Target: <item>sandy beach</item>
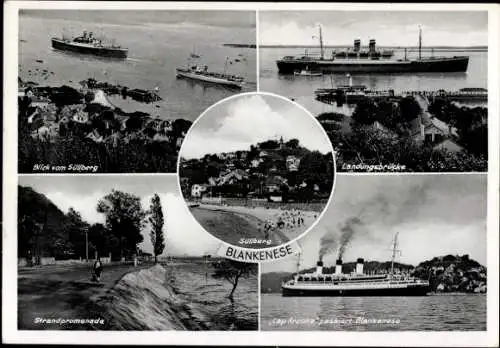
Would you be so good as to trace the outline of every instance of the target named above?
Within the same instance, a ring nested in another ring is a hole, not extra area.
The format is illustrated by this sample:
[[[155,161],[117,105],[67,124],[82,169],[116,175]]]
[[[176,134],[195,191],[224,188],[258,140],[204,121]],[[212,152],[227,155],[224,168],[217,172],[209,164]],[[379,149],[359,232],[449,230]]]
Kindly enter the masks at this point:
[[[231,244],[249,248],[264,248],[282,244],[288,241],[296,238],[306,231],[318,217],[320,213],[311,211],[295,210],[270,209],[262,207],[224,206],[205,204],[200,204],[198,207],[191,208],[191,212],[204,228],[218,238],[223,240]],[[258,241],[252,243],[244,240],[251,240],[256,238]],[[268,241],[267,243],[261,241],[263,240]],[[269,231],[266,236],[266,230]]]

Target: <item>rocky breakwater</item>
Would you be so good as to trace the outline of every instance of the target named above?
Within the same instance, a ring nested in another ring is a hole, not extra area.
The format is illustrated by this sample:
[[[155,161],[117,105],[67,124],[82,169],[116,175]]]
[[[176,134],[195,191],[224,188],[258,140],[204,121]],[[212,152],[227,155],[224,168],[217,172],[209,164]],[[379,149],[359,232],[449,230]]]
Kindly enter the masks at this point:
[[[486,267],[471,259],[466,255],[461,256],[455,255],[446,255],[448,256],[435,257],[432,259],[421,263],[414,269],[413,274],[418,277],[429,280],[432,291],[436,293],[450,293],[454,292],[465,293],[486,293],[487,289],[487,271]]]

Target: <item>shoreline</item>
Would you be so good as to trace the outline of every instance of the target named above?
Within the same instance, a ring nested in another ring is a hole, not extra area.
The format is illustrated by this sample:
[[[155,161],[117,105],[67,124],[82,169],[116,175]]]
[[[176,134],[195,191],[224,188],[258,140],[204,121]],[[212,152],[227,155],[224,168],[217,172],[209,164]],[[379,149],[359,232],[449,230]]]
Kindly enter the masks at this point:
[[[44,266],[37,268],[35,274],[18,274],[19,289],[18,302],[18,330],[116,330],[115,325],[120,325],[115,319],[125,319],[118,316],[125,313],[118,311],[119,301],[126,301],[122,297],[130,289],[131,279],[141,279],[157,272],[156,267],[162,267],[165,277],[160,285],[171,296],[166,313],[163,318],[171,323],[171,328],[149,328],[145,326],[140,330],[166,329],[171,330],[207,330],[209,326],[196,318],[196,314],[188,305],[188,300],[183,298],[172,282],[173,278],[169,273],[167,265],[146,263],[136,267],[128,265],[105,265],[101,283],[92,282],[84,278],[76,279],[60,279],[60,276],[77,273],[81,276],[81,270],[88,271],[88,267],[77,267],[79,268]],[[89,319],[97,322],[84,324],[74,323],[59,324],[53,321],[60,319]],[[57,271],[53,274],[39,279],[43,271]],[[38,318],[52,321],[45,323],[37,322]],[[96,321],[102,319],[102,323]],[[44,303],[39,306],[38,302]]]
[[[280,209],[256,207],[251,208],[242,206],[221,206],[201,203],[193,209],[200,209],[206,211],[216,211],[234,214],[248,220],[248,219],[259,221],[255,226],[257,233],[262,234],[260,237],[265,239],[264,232],[265,225],[270,224],[270,236],[276,236],[275,240],[270,245],[263,244],[259,245],[238,243],[237,245],[241,247],[257,248],[262,247],[269,247],[275,245],[280,245],[296,238],[305,232],[312,224],[316,220],[319,213],[313,211],[293,210],[305,220],[302,225],[295,226],[295,217],[292,218],[294,222],[290,221],[290,216],[287,215],[288,211]],[[278,227],[277,223],[280,219],[285,220],[283,227]],[[249,236],[246,238],[260,238],[257,236]]]

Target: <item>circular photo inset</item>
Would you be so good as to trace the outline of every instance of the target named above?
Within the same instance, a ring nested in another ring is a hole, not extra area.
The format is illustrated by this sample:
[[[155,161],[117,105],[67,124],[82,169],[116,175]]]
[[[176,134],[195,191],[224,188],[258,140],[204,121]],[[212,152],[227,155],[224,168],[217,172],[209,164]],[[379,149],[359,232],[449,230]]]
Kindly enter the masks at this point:
[[[319,122],[301,106],[283,97],[268,93],[254,92],[240,94],[223,100],[210,107],[197,119],[188,132],[179,152],[178,169],[180,188],[185,201],[194,217],[205,230],[223,242],[242,248],[270,248],[290,242],[307,232],[319,219],[328,204],[333,190],[335,177],[335,165],[332,145]]]

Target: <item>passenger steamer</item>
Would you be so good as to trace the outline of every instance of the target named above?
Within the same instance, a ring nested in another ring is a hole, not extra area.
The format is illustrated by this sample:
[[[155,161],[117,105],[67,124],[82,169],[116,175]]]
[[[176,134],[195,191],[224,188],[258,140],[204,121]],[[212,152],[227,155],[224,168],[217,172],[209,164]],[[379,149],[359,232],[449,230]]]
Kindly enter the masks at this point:
[[[301,273],[297,272],[293,279],[282,283],[282,295],[285,296],[425,296],[430,290],[429,281],[394,273],[394,261],[397,250],[397,233],[394,239],[392,256],[391,269],[389,274],[368,275],[364,273],[364,259],[358,258],[355,271],[350,274],[344,274],[342,271],[342,259],[336,261],[335,273],[331,274],[327,274],[323,273],[323,263],[320,259],[317,263],[316,271],[311,273]]]
[[[51,38],[52,47],[59,50],[77,52],[77,53],[88,54],[105,57],[120,58],[127,58],[128,53],[128,49],[114,44],[110,45],[105,44],[94,36],[92,32],[88,33],[84,31],[82,36],[76,37],[72,39],[65,38],[64,36],[60,38],[55,37]]]
[[[365,54],[359,51],[359,46],[357,46],[355,54],[349,55],[340,59],[334,51],[331,57],[325,57],[325,51],[320,26],[320,33],[319,37],[320,45],[320,57],[306,56],[285,56],[276,61],[277,67],[280,74],[292,74],[297,71],[308,70],[320,71],[324,73],[339,73],[343,72],[356,73],[410,73],[433,72],[466,72],[469,61],[469,56],[437,57],[422,57],[421,53],[422,41],[421,30],[419,30],[419,54],[417,59],[407,59],[405,50],[405,59],[380,59],[385,57],[380,55],[376,49],[374,39],[370,43],[369,51]]]

